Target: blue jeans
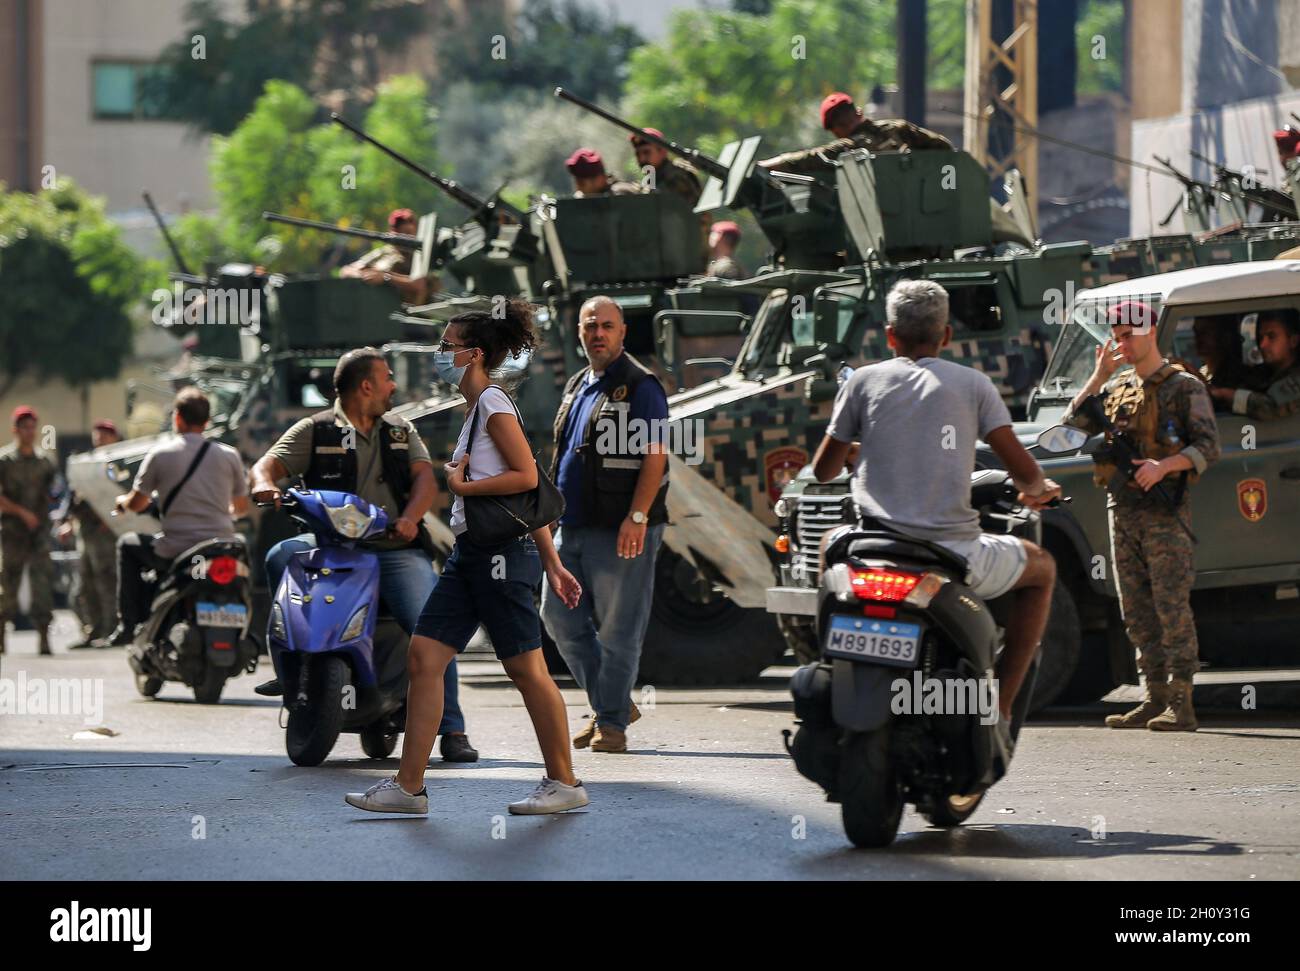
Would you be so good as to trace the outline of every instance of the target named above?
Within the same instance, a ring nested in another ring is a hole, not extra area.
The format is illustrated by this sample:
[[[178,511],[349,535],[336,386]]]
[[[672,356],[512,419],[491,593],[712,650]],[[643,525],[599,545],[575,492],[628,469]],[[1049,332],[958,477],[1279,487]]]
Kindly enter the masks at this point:
[[[435,574],[430,559],[420,548],[402,549],[376,552],[380,565],[380,597],[400,626],[408,635],[414,632],[419,616],[434,586]],[[273,597],[292,554],[317,548],[314,534],[302,534],[277,543],[268,551],[266,561],[267,576]],[[442,735],[465,732],[465,721],[458,702],[458,683],[456,663],[453,659],[444,677],[444,705],[442,721],[438,734]]]
[[[647,528],[644,552],[630,560],[617,556],[617,529],[564,525],[557,534],[554,541],[562,563],[580,583],[584,591],[578,605],[571,610],[544,584],[541,618],[579,686],[585,689],[598,724],[625,730],[630,716],[631,694],[636,678],[643,639],[648,625],[653,594],[654,565],[665,527],[661,524]]]

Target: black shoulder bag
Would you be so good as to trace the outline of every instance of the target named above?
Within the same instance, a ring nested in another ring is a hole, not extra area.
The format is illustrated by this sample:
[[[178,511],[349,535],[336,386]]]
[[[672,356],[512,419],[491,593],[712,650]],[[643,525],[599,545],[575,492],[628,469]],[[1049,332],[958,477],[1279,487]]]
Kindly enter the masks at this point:
[[[510,495],[483,495],[462,497],[466,522],[466,534],[471,542],[480,546],[500,546],[553,523],[563,515],[565,504],[563,496],[541,468],[534,455],[538,485],[528,491]],[[472,453],[478,421],[476,402],[467,441],[467,454]],[[522,430],[523,422],[516,406],[515,411]],[[469,469],[466,465],[464,479],[470,482]]]
[[[171,489],[160,505],[160,516],[165,515],[182,488],[187,483],[198,467],[212,443],[210,439],[204,441],[181,480]]]

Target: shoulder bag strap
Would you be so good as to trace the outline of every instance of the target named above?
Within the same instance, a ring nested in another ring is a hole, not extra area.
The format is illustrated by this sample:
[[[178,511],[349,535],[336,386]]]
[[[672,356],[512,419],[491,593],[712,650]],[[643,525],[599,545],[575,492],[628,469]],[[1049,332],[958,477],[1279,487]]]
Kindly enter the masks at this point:
[[[161,514],[165,515],[178,494],[194,473],[212,444],[211,440],[205,440],[182,478],[169,492],[160,505]]]

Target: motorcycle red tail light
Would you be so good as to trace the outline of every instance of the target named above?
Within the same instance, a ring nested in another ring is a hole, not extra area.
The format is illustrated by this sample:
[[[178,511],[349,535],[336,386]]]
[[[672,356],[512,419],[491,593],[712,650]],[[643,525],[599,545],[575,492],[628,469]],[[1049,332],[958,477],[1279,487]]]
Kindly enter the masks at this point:
[[[850,569],[850,585],[856,597],[862,600],[882,602],[902,602],[921,580],[921,575],[906,572],[880,569]]]
[[[208,579],[217,584],[222,585],[228,584],[234,580],[237,574],[238,563],[234,557],[226,556],[219,556],[210,561],[207,574]]]

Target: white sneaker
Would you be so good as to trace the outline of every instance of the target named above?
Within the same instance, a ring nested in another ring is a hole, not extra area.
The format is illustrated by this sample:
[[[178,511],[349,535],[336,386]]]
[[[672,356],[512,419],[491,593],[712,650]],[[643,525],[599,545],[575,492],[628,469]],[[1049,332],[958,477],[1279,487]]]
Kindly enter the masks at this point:
[[[428,815],[428,799],[426,791],[423,787],[418,794],[409,794],[402,789],[393,776],[381,781],[363,793],[346,793],[345,800],[348,804],[360,809],[374,812]]]
[[[544,777],[533,793],[523,800],[509,804],[508,810],[512,814],[546,814],[563,812],[587,806],[590,801],[580,779],[572,786],[566,785],[550,778]]]

